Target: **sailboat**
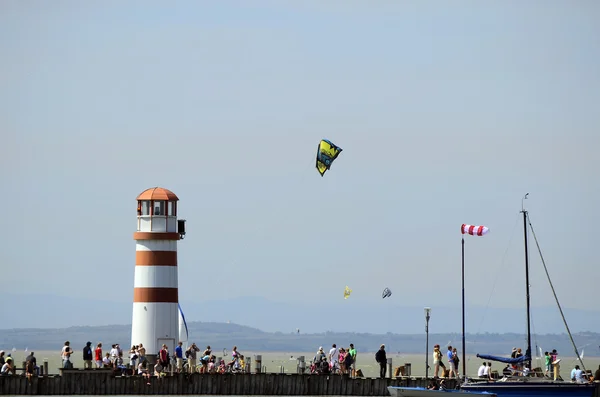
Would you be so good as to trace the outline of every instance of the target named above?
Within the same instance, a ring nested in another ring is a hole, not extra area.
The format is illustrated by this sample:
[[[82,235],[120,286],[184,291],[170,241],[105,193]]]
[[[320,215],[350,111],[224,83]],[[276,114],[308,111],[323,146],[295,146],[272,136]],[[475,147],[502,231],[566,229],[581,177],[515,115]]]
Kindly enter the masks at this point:
[[[185,346],[183,346],[185,351],[187,348],[187,344],[189,335],[188,330],[187,324],[182,310],[180,305],[178,303],[179,330],[179,341],[184,343]]]
[[[480,381],[473,379],[466,379],[459,389],[468,392],[482,392],[495,393],[499,397],[544,397],[548,396],[591,397],[597,387],[592,383],[572,383],[570,381],[555,380],[523,376],[505,377],[498,381]],[[530,220],[522,202],[522,207],[524,235],[525,267],[526,293],[527,327],[527,349],[523,356],[515,358],[510,358],[479,354],[476,356],[482,359],[512,364],[522,363],[527,364],[531,368],[532,355],[531,348],[530,314],[529,273],[528,248],[528,223],[534,238],[540,257],[545,269],[546,266]],[[546,274],[550,283],[554,296],[575,351],[576,357],[580,360],[582,368],[585,370],[581,357],[574,342],[546,269]],[[529,192],[522,199],[527,199]]]

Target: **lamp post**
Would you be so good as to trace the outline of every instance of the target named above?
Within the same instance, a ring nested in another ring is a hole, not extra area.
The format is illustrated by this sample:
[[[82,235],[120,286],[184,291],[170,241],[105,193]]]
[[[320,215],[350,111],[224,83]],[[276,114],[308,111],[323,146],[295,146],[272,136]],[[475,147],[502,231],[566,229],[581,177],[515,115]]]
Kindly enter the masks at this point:
[[[430,318],[431,310],[431,308],[427,307],[424,308],[426,323],[425,329],[426,335],[426,368],[425,375],[426,383],[427,383],[428,377],[429,363],[428,365],[429,351],[429,344],[428,346],[429,340],[428,333],[429,331],[428,326]]]

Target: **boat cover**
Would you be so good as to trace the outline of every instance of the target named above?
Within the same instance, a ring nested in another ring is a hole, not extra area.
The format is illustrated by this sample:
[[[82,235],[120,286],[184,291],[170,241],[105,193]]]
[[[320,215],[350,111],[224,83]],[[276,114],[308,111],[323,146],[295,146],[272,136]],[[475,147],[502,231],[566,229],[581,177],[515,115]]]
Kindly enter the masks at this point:
[[[477,354],[477,357],[486,360],[496,361],[505,363],[510,364],[515,364],[530,361],[531,359],[528,355],[524,355],[520,357],[516,358],[487,355],[481,354]]]

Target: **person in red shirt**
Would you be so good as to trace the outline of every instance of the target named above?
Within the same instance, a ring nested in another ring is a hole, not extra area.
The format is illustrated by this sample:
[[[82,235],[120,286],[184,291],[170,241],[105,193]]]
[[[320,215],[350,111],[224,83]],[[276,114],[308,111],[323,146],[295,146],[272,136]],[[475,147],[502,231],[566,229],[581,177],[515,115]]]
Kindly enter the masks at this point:
[[[159,352],[159,360],[162,367],[163,367],[166,371],[169,364],[169,352],[167,347],[165,343],[164,345],[163,343],[162,348]]]
[[[103,364],[102,347],[102,343],[98,343],[96,348],[94,351],[94,358],[96,366],[96,368],[101,368]]]

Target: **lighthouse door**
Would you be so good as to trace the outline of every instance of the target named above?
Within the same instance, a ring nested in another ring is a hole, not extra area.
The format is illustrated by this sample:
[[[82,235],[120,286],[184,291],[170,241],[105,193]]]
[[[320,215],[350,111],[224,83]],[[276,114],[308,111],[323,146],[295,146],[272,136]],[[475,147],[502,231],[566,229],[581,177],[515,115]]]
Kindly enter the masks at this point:
[[[163,344],[167,345],[169,352],[171,356],[174,354],[175,344],[175,339],[173,338],[158,338],[157,341],[157,351],[161,351],[159,350],[161,349]]]

